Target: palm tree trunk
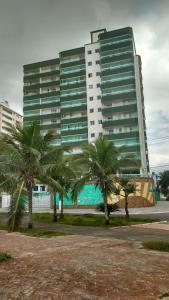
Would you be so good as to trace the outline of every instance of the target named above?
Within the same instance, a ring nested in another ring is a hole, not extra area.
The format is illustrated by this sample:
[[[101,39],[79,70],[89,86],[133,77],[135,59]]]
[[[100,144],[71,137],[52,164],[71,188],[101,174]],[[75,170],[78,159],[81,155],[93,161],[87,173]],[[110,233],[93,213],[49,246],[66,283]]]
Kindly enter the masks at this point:
[[[61,219],[65,218],[64,217],[63,210],[63,196],[61,193],[60,197],[61,205],[60,218]]]
[[[125,194],[125,208],[126,218],[129,218],[129,214],[128,205],[128,195]]]
[[[56,192],[54,192],[53,195],[53,202],[54,200],[53,207],[53,222],[57,222],[57,211],[56,198]]]
[[[28,229],[32,229],[33,227],[32,212],[32,186],[30,185],[28,192],[28,206],[29,210],[28,217]]]
[[[107,195],[108,194],[104,193],[104,204],[105,218],[105,224],[108,225],[109,225],[109,216],[107,204]]]

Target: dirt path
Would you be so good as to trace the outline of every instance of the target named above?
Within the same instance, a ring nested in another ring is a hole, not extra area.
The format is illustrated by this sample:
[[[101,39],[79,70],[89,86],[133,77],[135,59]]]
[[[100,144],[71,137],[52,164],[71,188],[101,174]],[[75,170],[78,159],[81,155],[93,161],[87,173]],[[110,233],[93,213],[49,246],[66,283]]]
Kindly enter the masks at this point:
[[[4,231],[0,231],[0,251],[7,251],[15,258],[7,263],[0,263],[0,299],[4,300],[8,299],[49,300],[81,300],[85,299],[100,300],[116,300],[120,299],[127,300],[149,300],[158,299],[159,295],[169,290],[169,254],[149,251],[140,248],[140,243],[126,241],[109,237],[98,237],[82,235],[67,236],[50,238],[37,238],[25,236],[17,233],[8,234]]]

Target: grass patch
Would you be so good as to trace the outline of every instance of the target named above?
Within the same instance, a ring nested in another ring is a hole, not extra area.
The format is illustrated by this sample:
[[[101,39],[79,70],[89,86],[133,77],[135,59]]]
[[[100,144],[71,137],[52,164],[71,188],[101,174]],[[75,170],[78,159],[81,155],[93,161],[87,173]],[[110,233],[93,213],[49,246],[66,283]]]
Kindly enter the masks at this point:
[[[21,228],[20,230],[19,228],[19,232],[26,235],[36,237],[46,237],[50,238],[48,237],[62,236],[71,235],[70,233],[66,232],[61,232],[53,230],[45,230],[36,228],[30,229],[25,228]]]
[[[37,237],[47,237],[62,236],[69,235],[72,233],[67,232],[63,232],[52,230],[43,229],[35,228],[31,229],[25,228],[20,228],[15,232],[19,232],[25,235]],[[0,224],[0,230],[8,230],[8,226],[3,224]]]
[[[159,241],[155,240],[153,241],[143,241],[142,244],[145,249],[154,250],[162,251],[165,252],[169,252],[169,242],[167,241]]]
[[[6,224],[0,224],[0,230],[8,230],[8,228]]]
[[[58,223],[68,225],[85,226],[89,226],[104,227],[105,223],[104,216],[89,214],[79,215],[67,214],[63,217],[65,218],[61,220],[58,219]],[[159,221],[158,219],[146,218],[138,218],[132,217],[128,219],[127,219],[123,216],[111,216],[110,219],[110,227],[123,226],[138,224],[143,223],[148,223],[152,222]],[[49,213],[37,213],[33,214],[33,220],[37,222],[48,223],[53,223],[53,215]]]
[[[0,262],[7,261],[11,259],[13,257],[11,255],[5,252],[0,252]]]

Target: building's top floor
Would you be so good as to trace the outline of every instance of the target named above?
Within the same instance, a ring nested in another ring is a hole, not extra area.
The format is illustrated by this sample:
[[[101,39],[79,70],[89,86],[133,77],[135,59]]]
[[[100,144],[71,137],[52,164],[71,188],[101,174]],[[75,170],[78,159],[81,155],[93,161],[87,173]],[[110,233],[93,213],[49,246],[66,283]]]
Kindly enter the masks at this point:
[[[17,112],[10,108],[8,101],[0,101],[0,112],[5,111],[5,112],[10,114],[14,120],[15,118],[22,123],[22,119],[23,119],[22,115],[18,113]]]
[[[81,59],[85,58],[85,45],[89,44],[85,44],[84,46],[63,51],[60,52],[57,58],[49,60],[37,62],[35,63],[27,64],[23,66],[25,75],[28,73],[30,75],[32,75],[35,73],[39,73],[48,72],[49,65],[50,67],[50,72],[59,70],[59,65],[62,64],[66,63],[66,59],[71,56],[77,56]],[[134,46],[134,42],[133,31],[131,27],[126,27],[124,28],[118,29],[110,31],[107,31],[105,28],[93,31],[91,31],[91,39],[90,44],[98,42],[104,44],[104,39],[106,43],[108,39],[115,39],[120,37],[125,38],[129,38],[129,37],[133,40],[133,44]],[[30,70],[31,71],[33,72],[30,74]],[[134,48],[135,50],[135,45]]]

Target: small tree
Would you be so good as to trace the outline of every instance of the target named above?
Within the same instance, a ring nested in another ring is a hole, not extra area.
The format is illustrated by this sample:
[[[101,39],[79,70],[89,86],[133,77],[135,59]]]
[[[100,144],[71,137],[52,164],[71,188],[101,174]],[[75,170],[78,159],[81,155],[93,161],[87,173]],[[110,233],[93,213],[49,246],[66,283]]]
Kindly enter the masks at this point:
[[[1,179],[5,178],[5,181],[1,182],[2,186],[4,189],[8,186],[10,192],[10,188],[14,185],[11,185],[11,177],[15,178],[17,188],[12,191],[14,194],[19,186],[23,188],[21,189],[26,191],[26,195],[28,199],[28,211],[29,209],[28,218],[28,228],[33,228],[32,211],[32,189],[36,181],[43,175],[42,162],[45,158],[46,154],[51,148],[51,142],[56,138],[52,132],[49,132],[44,135],[41,134],[40,130],[40,126],[36,123],[32,123],[31,126],[22,128],[19,126],[11,128],[11,135],[4,134],[0,136],[0,175]],[[20,198],[16,197],[17,201],[11,208],[15,207],[14,211],[16,211],[16,206],[19,210],[19,202]]]
[[[48,188],[51,193],[52,193],[53,201],[53,221],[57,223],[57,210],[56,199],[58,193],[59,197],[59,198],[61,202],[61,218],[63,218],[63,196],[67,197],[67,193],[71,185],[70,183],[73,178],[75,179],[76,177],[76,172],[71,157],[64,154],[64,151],[67,151],[67,148],[59,147],[55,149],[54,148],[53,154],[51,151],[49,157],[45,159],[45,163],[43,166],[44,169],[46,174],[42,180],[44,183],[48,184]]]
[[[133,194],[136,190],[136,186],[132,180],[131,178],[125,177],[116,177],[115,180],[114,185],[113,192],[115,195],[119,195],[123,197],[124,197],[125,203],[125,208],[126,218],[129,218],[128,202],[128,198],[130,194]]]
[[[162,193],[162,194],[167,198],[165,199],[169,201],[169,170],[166,170],[160,173],[160,180],[159,182],[160,186],[160,190]]]

